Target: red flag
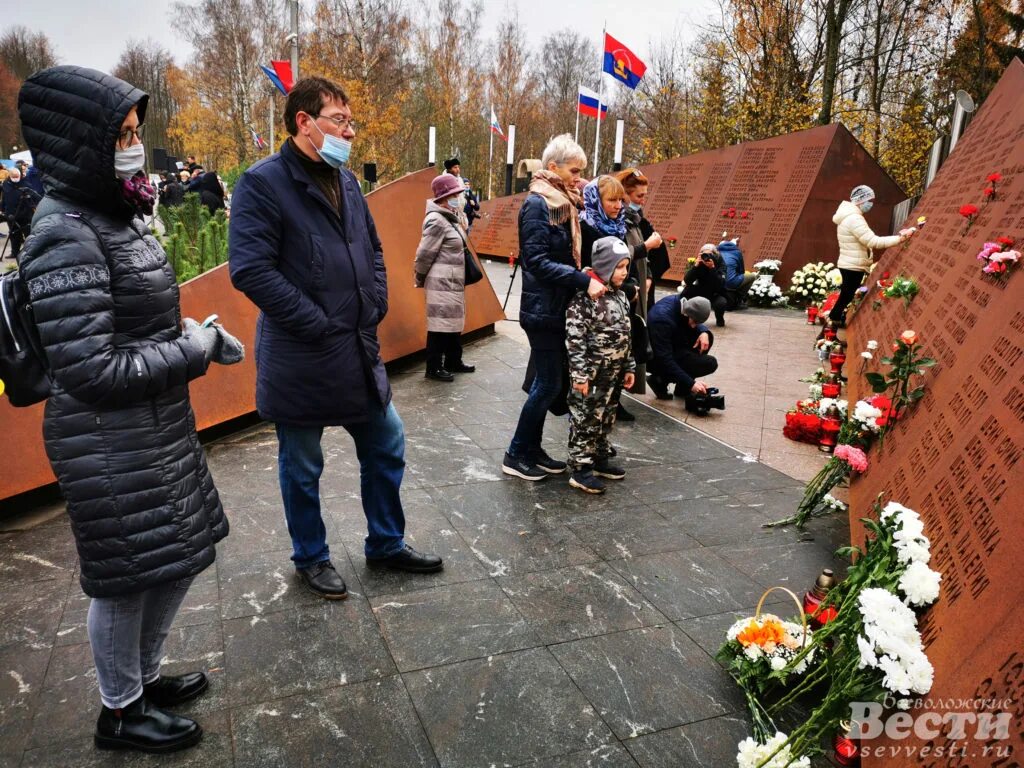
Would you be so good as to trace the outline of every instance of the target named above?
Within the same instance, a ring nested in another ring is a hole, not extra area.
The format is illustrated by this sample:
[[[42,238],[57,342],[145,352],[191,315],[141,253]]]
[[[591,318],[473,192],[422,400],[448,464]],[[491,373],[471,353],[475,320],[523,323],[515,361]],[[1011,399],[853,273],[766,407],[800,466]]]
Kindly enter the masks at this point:
[[[274,70],[284,87],[286,92],[290,92],[294,84],[294,81],[290,61],[271,60],[271,64]]]
[[[605,36],[604,71],[633,90],[645,74],[646,66],[633,52],[606,32]]]

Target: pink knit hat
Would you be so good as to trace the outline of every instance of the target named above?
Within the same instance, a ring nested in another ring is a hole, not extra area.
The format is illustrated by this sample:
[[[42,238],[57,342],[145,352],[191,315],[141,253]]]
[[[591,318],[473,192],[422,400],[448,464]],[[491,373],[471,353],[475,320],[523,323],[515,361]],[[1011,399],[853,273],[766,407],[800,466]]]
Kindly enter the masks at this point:
[[[447,173],[436,177],[432,180],[431,185],[434,202],[438,202],[457,193],[464,192],[466,188],[458,177]]]

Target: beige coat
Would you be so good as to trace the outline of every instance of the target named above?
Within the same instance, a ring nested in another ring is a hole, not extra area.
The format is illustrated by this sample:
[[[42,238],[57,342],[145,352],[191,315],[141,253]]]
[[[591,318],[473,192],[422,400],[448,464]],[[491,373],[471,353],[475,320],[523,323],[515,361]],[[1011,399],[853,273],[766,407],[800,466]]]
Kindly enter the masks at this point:
[[[428,200],[422,231],[422,237],[416,252],[414,268],[417,287],[426,287],[427,331],[447,333],[461,333],[465,324],[465,278],[464,231],[459,227],[456,211]]]
[[[856,271],[867,271],[871,268],[874,250],[883,250],[900,243],[900,236],[878,236],[872,231],[859,207],[850,201],[843,201],[832,218],[837,227],[839,251],[838,268]]]

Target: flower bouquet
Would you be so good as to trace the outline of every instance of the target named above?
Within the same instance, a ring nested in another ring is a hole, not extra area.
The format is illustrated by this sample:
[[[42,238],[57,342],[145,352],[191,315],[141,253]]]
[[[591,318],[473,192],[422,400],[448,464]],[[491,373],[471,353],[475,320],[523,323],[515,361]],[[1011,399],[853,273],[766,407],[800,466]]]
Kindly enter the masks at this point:
[[[764,259],[753,264],[753,269],[760,275],[773,275],[779,272],[781,268],[781,260],[771,259]]]
[[[887,299],[902,298],[906,309],[919,292],[919,285],[913,278],[898,274],[895,278],[887,278],[887,272],[877,284],[880,290],[879,295],[881,299]],[[876,300],[873,304],[873,309],[878,310],[882,305],[882,300]]]
[[[839,271],[834,269],[833,265],[821,262],[807,264],[793,275],[788,293],[791,304],[802,307],[811,304],[821,303],[825,297],[837,286],[830,274],[832,272],[839,276]]]
[[[986,242],[976,257],[985,264],[982,270],[985,274],[998,275],[1006,273],[1011,265],[1018,263],[1021,258],[1020,252],[1010,249],[1014,242],[1010,237],[1000,237],[994,242]]]
[[[794,441],[817,445],[820,439],[822,420],[816,409],[812,412],[798,408],[787,412],[785,418],[785,425],[783,429],[783,435],[787,438]]]
[[[875,504],[876,519],[862,519],[868,534],[864,547],[844,547],[837,554],[852,558],[846,579],[831,589],[822,601],[821,610],[835,610],[834,617],[814,632],[809,645],[789,662],[794,671],[805,657],[818,660],[783,697],[767,706],[758,701],[753,702],[761,710],[762,722],[754,725],[756,742],[766,742],[761,735],[772,716],[827,681],[829,690],[823,695],[816,692],[819,704],[788,737],[770,740],[773,749],[760,748],[755,754],[761,765],[785,765],[784,760],[799,760],[821,751],[822,738],[834,732],[849,717],[851,701],[881,703],[891,698],[901,710],[910,707],[909,695],[926,695],[931,689],[935,670],[926,655],[913,608],[926,608],[939,597],[941,574],[929,569],[930,543],[924,532],[924,525],[916,512],[893,501],[881,508],[880,501]],[[751,751],[749,740],[742,741],[738,764],[742,764],[743,747]]]
[[[748,298],[755,306],[766,307],[775,307],[785,305],[787,300],[779,286],[774,283],[770,273],[761,273],[752,283],[748,292]]]
[[[856,438],[855,430],[850,421],[845,421],[841,425],[832,457],[808,484],[795,514],[783,519],[763,524],[763,528],[793,525],[802,529],[810,518],[824,515],[832,512],[832,507],[824,505],[824,499],[831,491],[855,472],[862,473],[868,469],[868,461],[864,450],[850,443]]]

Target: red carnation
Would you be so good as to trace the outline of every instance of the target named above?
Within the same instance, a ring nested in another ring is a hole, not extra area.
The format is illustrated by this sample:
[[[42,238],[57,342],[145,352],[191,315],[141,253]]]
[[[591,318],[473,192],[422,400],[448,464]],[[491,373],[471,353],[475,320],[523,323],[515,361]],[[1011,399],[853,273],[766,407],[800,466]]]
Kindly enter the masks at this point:
[[[994,172],[987,177],[986,181],[990,183],[996,183],[1000,182],[1004,179],[999,172]]]
[[[724,217],[728,217],[729,215],[729,211],[727,210],[723,210],[722,212],[722,216]]]
[[[1014,240],[1005,236],[1001,236],[996,238],[996,242],[1006,247],[1010,247],[1014,244]]]
[[[749,214],[749,212],[747,211],[743,211],[741,214],[741,218],[745,219],[748,218]]]
[[[882,279],[885,280],[889,279],[891,275],[889,271],[885,271],[882,275]]]
[[[974,216],[978,214],[979,210],[976,205],[970,204],[964,204],[959,210],[959,214],[965,218],[969,218]]]
[[[984,191],[984,196],[987,198],[992,198],[995,194],[995,190],[991,187],[987,187]]]

